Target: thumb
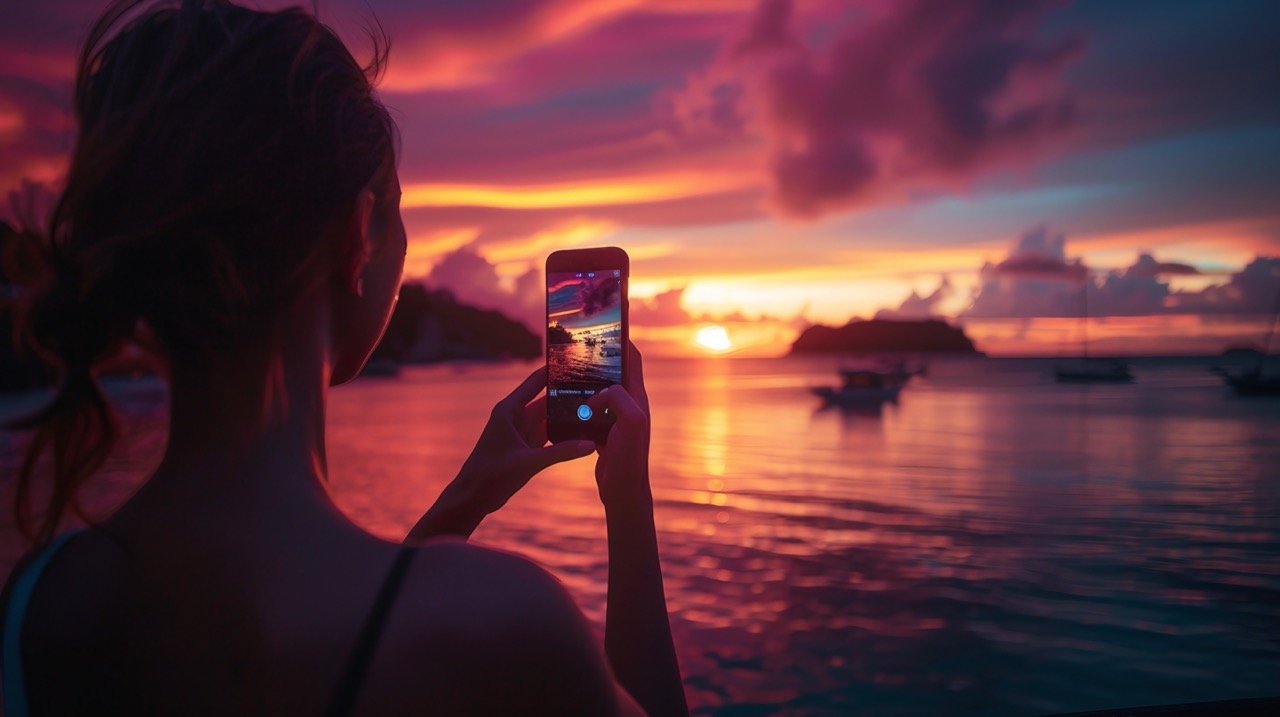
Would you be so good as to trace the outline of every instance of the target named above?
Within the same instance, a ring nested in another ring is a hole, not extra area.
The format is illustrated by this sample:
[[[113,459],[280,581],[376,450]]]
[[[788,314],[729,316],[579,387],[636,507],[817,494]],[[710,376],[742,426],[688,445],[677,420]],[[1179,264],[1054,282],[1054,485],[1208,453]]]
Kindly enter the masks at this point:
[[[596,450],[596,444],[588,440],[572,440],[559,443],[537,450],[531,462],[538,472],[552,465],[589,455]]]

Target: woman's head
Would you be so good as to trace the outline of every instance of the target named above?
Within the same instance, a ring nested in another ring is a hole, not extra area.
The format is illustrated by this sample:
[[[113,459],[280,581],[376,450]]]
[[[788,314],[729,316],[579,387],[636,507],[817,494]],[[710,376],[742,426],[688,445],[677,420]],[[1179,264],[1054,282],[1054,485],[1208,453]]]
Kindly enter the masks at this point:
[[[403,238],[398,222],[393,123],[373,94],[373,83],[385,62],[385,42],[376,43],[373,62],[361,68],[334,32],[300,9],[264,13],[217,0],[151,4],[135,1],[115,3],[92,28],[80,58],[74,95],[78,133],[63,192],[51,218],[47,244],[49,280],[35,291],[22,323],[27,343],[60,370],[61,380],[54,402],[27,422],[38,429],[19,480],[16,509],[21,527],[35,527],[28,503],[34,459],[47,444],[53,447],[56,476],[48,513],[34,531],[38,540],[48,538],[77,487],[104,459],[114,433],[109,413],[89,369],[143,327],[173,366],[217,360],[219,354],[261,344],[298,297],[358,274],[370,250],[341,229],[357,217],[378,228],[371,236]]]

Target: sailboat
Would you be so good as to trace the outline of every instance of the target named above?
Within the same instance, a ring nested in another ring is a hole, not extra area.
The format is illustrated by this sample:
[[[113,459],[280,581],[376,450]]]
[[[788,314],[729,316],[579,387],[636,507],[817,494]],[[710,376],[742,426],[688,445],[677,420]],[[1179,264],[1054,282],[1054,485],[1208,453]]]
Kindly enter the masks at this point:
[[[1070,364],[1057,364],[1054,368],[1055,380],[1060,383],[1128,383],[1134,380],[1127,362],[1116,359],[1089,358],[1087,290],[1090,281],[1087,272],[1082,282],[1081,295],[1082,310],[1081,314],[1082,324],[1082,354],[1078,363]]]
[[[1280,396],[1280,374],[1262,375],[1266,358],[1271,352],[1272,342],[1276,333],[1277,325],[1280,321],[1280,292],[1278,292],[1276,307],[1273,319],[1263,351],[1257,354],[1257,362],[1253,369],[1236,373],[1223,369],[1218,372],[1229,387],[1237,394],[1243,396]]]

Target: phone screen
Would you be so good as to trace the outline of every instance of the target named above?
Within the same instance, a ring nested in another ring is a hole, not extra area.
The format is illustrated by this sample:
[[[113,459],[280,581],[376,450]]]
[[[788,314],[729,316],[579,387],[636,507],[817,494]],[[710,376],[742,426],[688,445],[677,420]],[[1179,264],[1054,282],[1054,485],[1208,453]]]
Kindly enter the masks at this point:
[[[626,335],[624,309],[625,273],[623,269],[602,267],[595,269],[547,272],[547,319],[548,419],[552,441],[572,434],[592,436],[612,417],[596,415],[587,402],[592,396],[611,385],[622,383]]]

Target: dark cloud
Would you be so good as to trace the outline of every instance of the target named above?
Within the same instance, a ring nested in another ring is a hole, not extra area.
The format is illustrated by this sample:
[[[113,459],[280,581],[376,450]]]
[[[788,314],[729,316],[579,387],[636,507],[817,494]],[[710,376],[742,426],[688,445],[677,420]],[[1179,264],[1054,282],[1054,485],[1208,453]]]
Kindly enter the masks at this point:
[[[617,305],[621,284],[620,279],[609,276],[597,280],[586,282],[580,295],[580,299],[582,303],[582,315],[586,317],[594,316],[608,308]]]
[[[1087,270],[1079,260],[1068,263],[1065,252],[1065,235],[1051,233],[1046,226],[1040,225],[1019,236],[1012,252],[1002,261],[994,265],[984,266],[983,271],[994,276],[1053,281],[1081,281],[1087,274]]]
[[[980,271],[980,284],[969,307],[960,316],[969,318],[1056,317],[1094,316],[1144,316],[1174,314],[1270,314],[1280,309],[1280,258],[1256,257],[1240,271],[1230,275],[1228,281],[1195,291],[1175,291],[1167,277],[1202,275],[1202,271],[1186,263],[1160,261],[1150,254],[1140,254],[1131,266],[1118,270],[1092,272],[1080,259],[1067,259],[1065,237],[1040,226],[1020,235],[1008,257],[999,263],[986,263]]]
[[[1073,98],[1060,82],[1063,69],[1083,50],[1078,34],[1044,41],[1036,35],[1045,15],[1058,3],[981,0],[891,3],[885,10],[846,25],[826,47],[815,51],[799,39],[789,0],[763,0],[744,35],[733,43],[720,61],[736,69],[741,82],[751,90],[771,149],[769,162],[778,207],[788,215],[811,216],[859,202],[874,187],[962,180],[979,170],[1066,128],[1074,118]],[[706,82],[689,86],[691,93],[712,91],[718,94],[701,103],[712,117],[736,107],[723,83],[706,86]],[[721,117],[717,124],[735,124]]]
[[[1132,267],[1119,271],[1109,272],[1103,276],[1101,282],[1094,280],[1085,284],[1089,301],[1088,312],[1089,316],[1146,316],[1164,313],[1168,310],[1166,300],[1170,293],[1170,285],[1161,281],[1158,273],[1153,273],[1142,267],[1152,264],[1159,264],[1149,255],[1143,254]]]
[[[1069,262],[1066,256],[1064,235],[1050,232],[1048,228],[1042,225],[1031,229],[1019,236],[1008,256],[998,263],[986,262],[980,270],[980,285],[970,307],[961,314],[968,317],[1067,316],[1079,315],[1082,304],[1080,288],[1088,270],[1078,260]]]
[[[1171,294],[1168,304],[1171,311],[1182,313],[1222,313],[1274,314],[1280,311],[1280,257],[1268,257],[1258,256],[1238,272],[1231,274],[1228,283],[1211,286],[1199,292],[1175,292]]]
[[[1197,275],[1201,273],[1196,267],[1187,264],[1172,262],[1158,262],[1149,254],[1141,254],[1134,265],[1125,270],[1125,277],[1149,277],[1182,275]]]
[[[804,51],[804,45],[792,34],[792,20],[793,8],[790,0],[762,0],[753,15],[746,33],[731,46],[731,56],[740,58],[763,52],[771,52],[781,49]]]

